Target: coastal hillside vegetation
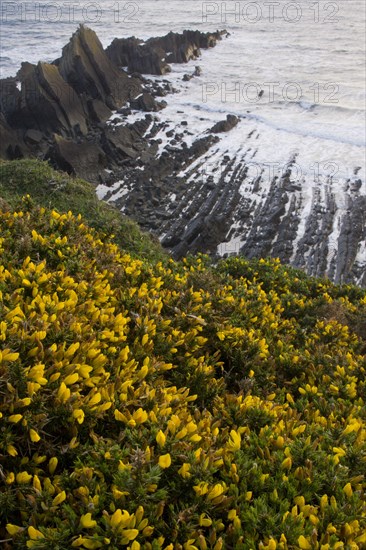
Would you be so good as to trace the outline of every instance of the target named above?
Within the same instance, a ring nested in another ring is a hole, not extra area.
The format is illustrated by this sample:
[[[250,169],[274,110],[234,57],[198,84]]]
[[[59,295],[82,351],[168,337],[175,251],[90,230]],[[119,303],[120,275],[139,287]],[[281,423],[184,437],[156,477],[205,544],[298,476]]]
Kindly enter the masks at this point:
[[[33,159],[26,159],[15,161],[5,161],[0,158],[0,198],[6,200],[10,206],[16,206],[20,198],[25,195],[30,194],[36,203],[47,208],[54,208],[61,212],[66,212],[70,210],[76,215],[81,214],[86,222],[93,228],[114,236],[114,241],[130,253],[153,259],[162,259],[165,254],[158,241],[153,239],[149,234],[143,232],[134,221],[123,215],[114,207],[98,199],[95,192],[95,186],[86,181],[55,170],[48,163]]]
[[[0,476],[0,537],[3,550],[70,550],[75,549],[180,550],[260,549],[265,550],[361,550],[366,547],[366,358],[366,290],[351,286],[335,286],[329,281],[312,278],[273,259],[247,260],[236,256],[213,264],[207,256],[188,257],[178,263],[167,257],[149,237],[140,233],[137,226],[93,198],[92,187],[31,161],[0,164]]]

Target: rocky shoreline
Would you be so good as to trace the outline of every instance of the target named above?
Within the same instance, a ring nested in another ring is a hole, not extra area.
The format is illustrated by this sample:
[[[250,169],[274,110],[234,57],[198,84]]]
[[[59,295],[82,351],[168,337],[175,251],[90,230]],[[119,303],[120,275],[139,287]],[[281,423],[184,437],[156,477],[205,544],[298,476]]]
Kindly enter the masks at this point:
[[[143,41],[135,37],[116,39],[104,50],[95,32],[82,25],[64,48],[61,57],[53,63],[23,64],[16,77],[0,80],[0,156],[5,159],[32,156],[47,159],[56,167],[86,179],[97,185],[98,196],[114,203],[143,227],[153,232],[176,257],[192,252],[207,252],[212,255],[238,253],[248,257],[275,256],[314,275],[327,276],[337,282],[353,282],[366,287],[366,267],[361,252],[366,240],[366,200],[364,184],[355,173],[344,185],[341,211],[338,204],[331,178],[311,188],[311,197],[293,168],[296,158],[289,159],[286,171],[268,180],[262,173],[252,177],[249,169],[258,148],[258,132],[250,132],[247,137],[247,148],[238,150],[235,154],[225,149],[225,135],[235,142],[235,132],[242,132],[242,120],[231,114],[197,132],[182,114],[178,125],[164,115],[167,102],[174,101],[174,87],[169,77],[172,63],[184,63],[198,58],[202,49],[214,47],[227,32],[202,33],[197,31],[185,31]],[[185,83],[201,74],[197,65],[194,71],[183,75]]]
[[[104,181],[106,174],[105,169],[112,171],[134,159],[154,156],[156,145],[152,139],[143,139],[144,123],[117,129],[107,123],[113,112],[135,109],[147,112],[157,112],[166,105],[160,98],[173,91],[168,81],[156,87],[139,72],[126,73],[120,66],[125,64],[134,70],[138,68],[152,74],[163,74],[171,69],[168,62],[185,62],[199,56],[201,47],[213,47],[225,32],[205,33],[186,31],[180,34],[170,33],[165,37],[153,39],[150,44],[142,45],[138,39],[115,39],[105,51],[95,32],[82,25],[63,49],[62,56],[51,64],[40,62],[36,65],[23,63],[15,78],[7,78],[0,81],[0,157],[11,159],[34,156],[50,160],[53,165],[70,173],[83,177],[96,184]]]

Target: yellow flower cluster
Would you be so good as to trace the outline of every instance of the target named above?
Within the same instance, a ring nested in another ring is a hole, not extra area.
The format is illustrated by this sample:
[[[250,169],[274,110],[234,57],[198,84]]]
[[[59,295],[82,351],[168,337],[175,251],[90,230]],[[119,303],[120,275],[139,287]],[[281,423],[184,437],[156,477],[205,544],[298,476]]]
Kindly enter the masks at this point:
[[[366,292],[352,287],[340,287],[308,278],[269,259],[251,263],[241,259],[225,260],[213,269],[205,257],[153,263],[127,254],[72,215],[32,208],[0,214],[0,398],[0,495],[1,537],[9,549],[99,548],[140,550],[277,549],[361,550],[366,544],[366,422],[365,343],[351,323],[357,314],[366,310]],[[325,314],[335,302],[348,315],[349,323]]]

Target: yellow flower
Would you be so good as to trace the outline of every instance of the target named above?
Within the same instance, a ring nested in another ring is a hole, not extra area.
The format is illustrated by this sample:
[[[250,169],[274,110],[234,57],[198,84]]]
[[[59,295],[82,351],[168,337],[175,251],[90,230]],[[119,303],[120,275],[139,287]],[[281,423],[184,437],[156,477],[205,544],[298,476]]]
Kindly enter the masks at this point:
[[[71,385],[75,383],[79,380],[79,374],[77,373],[73,373],[75,374],[71,374],[65,377],[64,382],[64,383],[66,386]]]
[[[291,457],[286,457],[288,458],[284,459],[281,465],[281,468],[290,470],[292,466],[292,461]]]
[[[131,518],[130,514],[125,510],[117,509],[113,514],[110,519],[110,523],[113,529],[122,528],[127,527],[130,522]]]
[[[312,547],[309,541],[302,535],[300,535],[298,539],[298,543],[300,548],[303,550],[311,550]]]
[[[207,499],[210,500],[212,500],[216,498],[224,493],[226,489],[226,487],[219,483],[218,483],[214,485],[214,486],[209,492],[207,495]]]
[[[338,447],[333,447],[333,452],[337,454],[338,456],[342,456],[342,457],[346,455],[346,451],[342,448]]]
[[[15,479],[15,475],[14,472],[10,472],[7,476],[5,480],[5,483],[10,485],[10,484],[14,483]]]
[[[285,443],[285,441],[283,437],[282,436],[278,436],[275,442],[275,446],[278,448],[283,448],[283,447]]]
[[[197,442],[201,441],[202,438],[203,437],[197,434],[194,434],[188,439],[193,442]]]
[[[41,483],[37,475],[34,475],[33,478],[33,488],[37,491],[42,491],[42,488]]]
[[[88,549],[89,550],[96,550],[103,547],[103,543],[100,542],[95,540],[90,539],[86,537],[82,537],[81,535],[70,545],[73,547],[78,547],[83,546],[83,547]]]
[[[18,453],[16,449],[13,445],[9,445],[8,444],[7,449],[8,454],[14,457],[18,455]]]
[[[68,389],[66,385],[63,381],[58,389],[57,396],[59,400],[64,403],[65,402],[70,398],[71,392],[69,388]]]
[[[290,404],[294,404],[294,400],[291,394],[289,393],[286,394],[286,399]]]
[[[30,429],[30,438],[32,442],[39,442],[41,438],[40,437],[37,432],[33,429]]]
[[[124,529],[121,534],[122,534],[122,538],[121,542],[123,545],[128,544],[128,542],[133,540],[138,536],[139,532],[137,529]]]
[[[29,526],[28,529],[28,533],[29,537],[33,540],[36,540],[44,538],[44,536],[40,531],[36,529],[32,526]]]
[[[83,410],[81,409],[75,409],[73,412],[73,416],[77,421],[80,424],[82,424],[84,420],[85,416],[85,414]]]
[[[8,417],[9,422],[16,423],[17,423],[24,417],[20,414],[16,414]]]
[[[81,377],[87,379],[89,378],[89,375],[93,369],[91,366],[85,365],[83,365],[79,367],[78,372]],[[89,403],[90,405],[90,402]]]
[[[97,405],[101,400],[102,398],[101,394],[98,392],[89,400],[88,405],[91,406]],[[80,373],[80,370],[79,371]]]
[[[83,515],[82,515],[80,519],[80,524],[82,528],[92,528],[96,526],[97,524],[97,522],[96,521],[91,519],[91,513],[87,513]]]
[[[148,418],[148,413],[141,408],[140,408],[136,410],[133,415],[133,419],[136,423],[137,424],[141,424],[145,422]]]
[[[19,357],[19,353],[11,353],[9,349],[6,349],[1,352],[0,350],[0,363],[3,361],[12,362],[16,361]]]
[[[22,484],[26,484],[30,482],[32,478],[32,475],[28,474],[28,472],[24,471],[17,474],[16,475],[16,479],[17,483]]]
[[[159,430],[159,431],[156,437],[156,440],[159,446],[162,447],[165,445],[166,437],[162,431],[163,430]]]
[[[66,500],[66,495],[65,491],[61,491],[53,500],[52,505],[55,506],[56,506]]]
[[[349,499],[350,498],[351,498],[353,494],[353,492],[351,484],[349,482],[343,487],[343,491]]]
[[[58,463],[58,459],[56,457],[52,457],[49,461],[48,469],[51,475],[55,472]]]
[[[160,467],[163,469],[169,468],[171,464],[171,457],[169,453],[160,456],[158,462]]]
[[[199,521],[199,525],[201,526],[208,527],[212,525],[212,521],[208,516],[207,518],[206,514],[202,513],[200,516]]]
[[[343,431],[343,435],[347,435],[353,432],[357,432],[361,427],[362,426],[362,422],[358,421],[359,420],[353,418]]]
[[[188,479],[191,477],[191,473],[189,471],[191,467],[192,466],[188,463],[184,463],[180,469],[178,471],[179,475],[181,475],[184,479]]]
[[[13,524],[8,523],[6,526],[6,529],[11,536],[13,536],[17,534],[18,532],[23,531],[23,528],[15,525]]]
[[[230,435],[229,442],[228,440],[227,447],[228,449],[233,452],[240,450],[241,444],[241,437],[240,433],[236,432],[235,430],[231,430]]]
[[[125,415],[120,412],[119,410],[115,409],[114,414],[115,419],[118,421],[126,423],[128,422],[128,420]]]

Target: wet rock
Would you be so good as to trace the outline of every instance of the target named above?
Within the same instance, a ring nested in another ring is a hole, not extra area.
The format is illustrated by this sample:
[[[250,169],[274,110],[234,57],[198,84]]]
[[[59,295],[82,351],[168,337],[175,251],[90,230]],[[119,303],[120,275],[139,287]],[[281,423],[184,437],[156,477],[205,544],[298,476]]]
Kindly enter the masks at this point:
[[[40,143],[43,139],[43,135],[42,132],[35,130],[30,129],[26,131],[24,137],[24,141],[29,143],[32,145],[36,145]]]
[[[23,140],[20,132],[10,127],[7,123],[2,113],[0,113],[0,156],[3,158],[12,160],[21,158],[30,152],[27,147]]]
[[[211,133],[216,133],[227,132],[234,128],[238,123],[239,122],[239,118],[234,115],[227,115],[226,120],[217,122],[209,131]]]
[[[79,94],[85,94],[93,99],[99,99],[112,110],[122,107],[131,97],[135,97],[142,91],[141,84],[137,79],[131,78],[114,64],[110,60],[103,48],[95,32],[82,25],[78,29],[69,42],[63,49],[61,58],[56,61],[61,75],[73,88]]]
[[[161,103],[157,102],[151,94],[144,92],[139,96],[135,99],[130,101],[130,105],[132,109],[141,110],[147,112],[154,112],[158,111],[162,109]]]
[[[137,73],[162,75],[170,72],[170,68],[164,59],[165,52],[159,48],[150,48],[141,40],[134,37],[123,39],[115,38],[108,48],[106,49],[106,53],[111,61],[116,65],[122,67],[127,67],[131,73],[139,72]]]
[[[68,140],[60,136],[55,135],[53,144],[48,153],[47,157],[51,162],[65,171],[83,178],[93,183],[97,184],[99,180],[98,174],[107,167],[107,157],[101,148],[96,144],[87,143],[75,144],[73,140]]]
[[[226,34],[226,30],[214,33],[203,33],[199,31],[194,31],[186,30],[181,33],[177,33],[171,32],[164,36],[156,38],[151,38],[145,42],[134,37],[123,39],[114,39],[110,46],[106,50],[107,55],[114,64],[123,67],[127,66],[129,71],[133,73],[136,71],[145,74],[153,74],[160,75],[167,74],[171,69],[169,63],[185,63],[192,59],[196,59],[200,54],[200,49],[212,47]]]
[[[11,124],[12,115],[18,111],[21,98],[21,93],[17,86],[19,86],[17,78],[8,78],[0,80],[0,112],[3,114],[4,120],[8,120]]]
[[[109,119],[112,113],[112,112],[101,100],[96,99],[87,101],[88,114],[92,122],[97,123],[102,123]]]

